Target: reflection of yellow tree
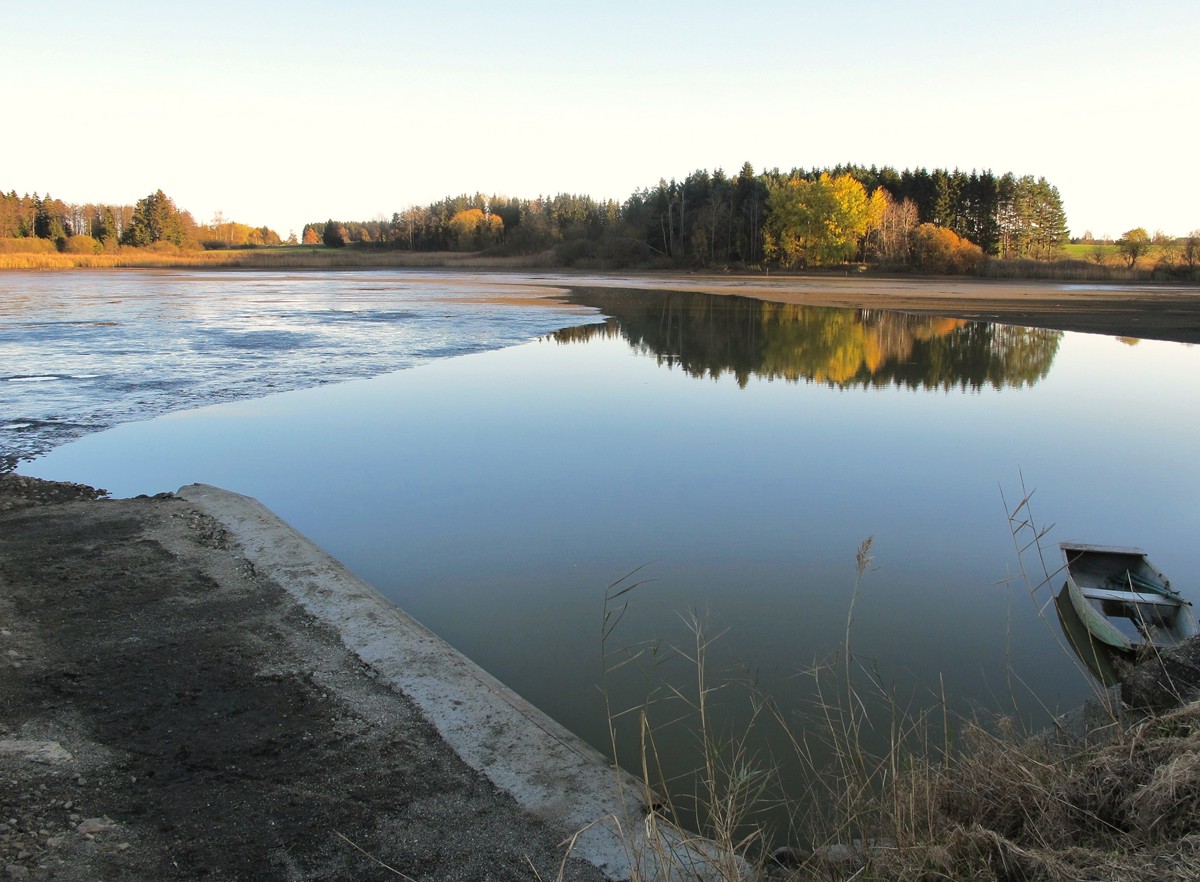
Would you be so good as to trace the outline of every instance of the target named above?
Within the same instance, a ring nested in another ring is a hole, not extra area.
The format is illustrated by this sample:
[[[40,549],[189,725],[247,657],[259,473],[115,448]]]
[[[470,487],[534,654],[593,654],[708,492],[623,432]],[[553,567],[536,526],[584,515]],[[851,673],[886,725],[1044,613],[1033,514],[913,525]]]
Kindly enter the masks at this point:
[[[856,376],[868,360],[878,363],[879,347],[854,311],[846,310],[808,308],[791,304],[764,304],[763,317],[766,342],[763,349],[760,375],[797,381],[801,379],[842,384]]]
[[[619,334],[639,351],[650,354],[666,365],[678,365],[695,376],[732,375],[743,386],[751,376],[837,385],[898,385],[913,388],[969,388],[1015,386],[1035,382],[1046,374],[1055,355],[1061,332],[883,311],[809,307],[699,294],[588,289],[577,292],[573,300],[600,308],[613,317],[607,324],[568,329],[554,335],[561,343]]]
[[[913,337],[920,340],[926,340],[947,335],[966,326],[968,322],[964,319],[944,317],[940,318],[930,318],[923,320],[929,323],[926,327],[917,326],[912,329]]]

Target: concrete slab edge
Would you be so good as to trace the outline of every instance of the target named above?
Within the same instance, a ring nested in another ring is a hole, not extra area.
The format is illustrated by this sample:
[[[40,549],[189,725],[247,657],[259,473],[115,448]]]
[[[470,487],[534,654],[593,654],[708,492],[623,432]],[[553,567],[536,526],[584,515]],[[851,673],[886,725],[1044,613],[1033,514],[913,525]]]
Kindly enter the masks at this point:
[[[479,667],[376,591],[255,499],[210,485],[194,484],[181,488],[176,494],[221,523],[255,569],[287,590],[310,615],[338,631],[345,647],[378,673],[379,679],[411,698],[460,758],[567,840],[573,839],[569,854],[597,866],[609,879],[729,878],[717,865],[725,862],[715,846],[656,821],[648,824],[640,781],[616,769],[602,755]]]

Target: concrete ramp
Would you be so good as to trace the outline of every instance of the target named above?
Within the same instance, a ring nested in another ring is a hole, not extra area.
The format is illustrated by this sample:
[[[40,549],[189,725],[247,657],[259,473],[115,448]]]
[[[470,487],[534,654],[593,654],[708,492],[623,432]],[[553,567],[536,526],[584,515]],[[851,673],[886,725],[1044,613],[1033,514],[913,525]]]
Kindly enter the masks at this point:
[[[220,522],[257,570],[289,592],[313,617],[337,630],[345,647],[378,673],[380,679],[413,700],[451,748],[469,765],[571,843],[570,855],[596,865],[610,879],[726,879],[745,876],[745,864],[733,857],[719,855],[712,843],[686,836],[646,811],[641,782],[612,766],[604,756],[509,689],[381,595],[256,500],[212,486],[193,483],[176,494]]]

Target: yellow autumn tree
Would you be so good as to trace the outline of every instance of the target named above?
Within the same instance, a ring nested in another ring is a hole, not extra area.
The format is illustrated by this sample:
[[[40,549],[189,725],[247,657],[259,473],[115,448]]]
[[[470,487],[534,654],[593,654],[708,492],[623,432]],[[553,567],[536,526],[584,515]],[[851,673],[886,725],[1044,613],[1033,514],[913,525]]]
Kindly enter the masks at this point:
[[[479,207],[460,211],[453,215],[447,223],[448,236],[455,250],[466,251],[480,250],[497,243],[503,235],[504,225],[500,217],[495,214],[485,214]]]
[[[764,249],[768,256],[787,266],[837,264],[852,258],[858,250],[860,241],[872,227],[878,225],[886,207],[886,198],[881,194],[868,195],[861,182],[849,175],[832,176],[823,172],[814,182],[796,176],[770,186],[768,193],[768,214],[764,234]]]

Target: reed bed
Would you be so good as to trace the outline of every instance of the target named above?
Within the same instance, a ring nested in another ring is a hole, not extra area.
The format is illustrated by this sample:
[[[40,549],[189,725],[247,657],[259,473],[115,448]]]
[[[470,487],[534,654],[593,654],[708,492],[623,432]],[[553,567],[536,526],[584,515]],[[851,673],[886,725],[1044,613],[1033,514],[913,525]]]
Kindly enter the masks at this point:
[[[55,270],[123,268],[178,269],[258,269],[277,270],[298,269],[449,268],[477,269],[488,268],[518,268],[544,265],[531,258],[496,257],[446,252],[418,252],[379,250],[272,249],[159,252],[147,249],[122,249],[116,252],[89,254],[71,254],[54,251],[22,252],[0,252],[0,269],[17,270]]]

